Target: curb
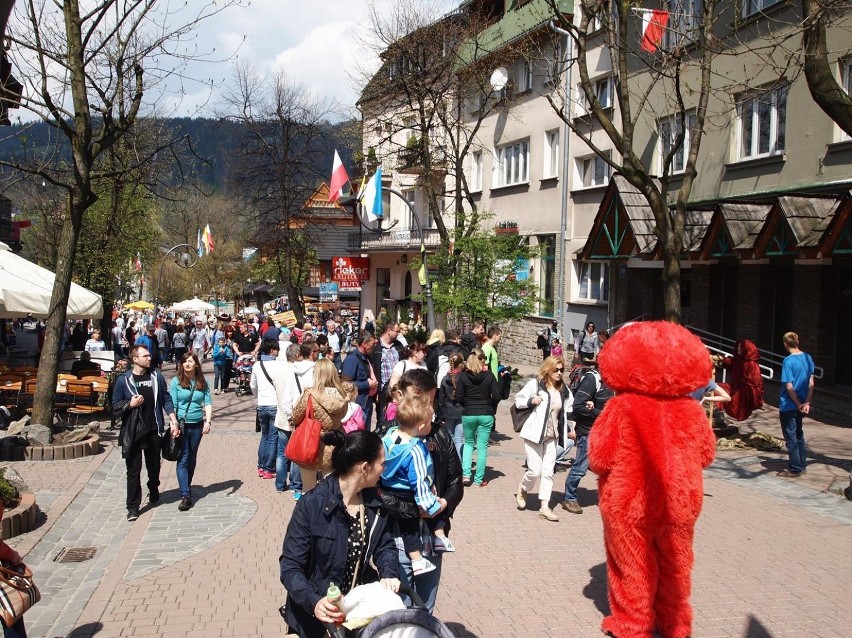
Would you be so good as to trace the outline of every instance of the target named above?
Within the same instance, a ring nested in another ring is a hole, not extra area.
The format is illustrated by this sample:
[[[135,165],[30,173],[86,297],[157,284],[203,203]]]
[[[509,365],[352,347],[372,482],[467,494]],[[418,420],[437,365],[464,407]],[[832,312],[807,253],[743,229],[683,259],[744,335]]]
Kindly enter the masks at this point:
[[[30,531],[35,527],[37,510],[36,499],[35,494],[28,492],[21,492],[21,501],[18,506],[4,514],[2,520],[2,525],[0,528],[0,539],[5,540]]]
[[[100,449],[100,438],[98,434],[94,434],[82,441],[64,445],[50,446],[32,446],[7,448],[0,453],[0,461],[50,461],[75,459],[93,455],[98,453]]]

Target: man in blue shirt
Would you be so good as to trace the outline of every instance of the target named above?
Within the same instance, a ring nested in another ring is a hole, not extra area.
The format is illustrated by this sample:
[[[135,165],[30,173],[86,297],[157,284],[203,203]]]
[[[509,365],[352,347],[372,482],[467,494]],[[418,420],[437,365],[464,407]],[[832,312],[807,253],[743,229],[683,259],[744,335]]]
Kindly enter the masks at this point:
[[[783,337],[784,345],[789,354],[783,361],[781,377],[782,388],[779,404],[780,421],[789,456],[789,468],[776,474],[781,477],[796,478],[806,471],[806,448],[802,426],[803,416],[809,414],[814,384],[814,363],[811,356],[799,350],[799,336],[793,332],[786,332]]]

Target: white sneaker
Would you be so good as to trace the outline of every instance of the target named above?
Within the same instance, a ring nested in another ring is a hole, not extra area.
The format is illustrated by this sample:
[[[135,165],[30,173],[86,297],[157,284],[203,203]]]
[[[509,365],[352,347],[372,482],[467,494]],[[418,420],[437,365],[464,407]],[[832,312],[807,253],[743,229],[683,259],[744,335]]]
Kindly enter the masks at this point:
[[[449,538],[434,536],[433,539],[433,547],[434,551],[438,553],[449,552],[455,552],[456,550],[452,542]]]
[[[411,563],[412,565],[413,575],[416,576],[428,573],[436,569],[435,565],[432,562],[425,558],[420,558],[422,559],[412,561]]]

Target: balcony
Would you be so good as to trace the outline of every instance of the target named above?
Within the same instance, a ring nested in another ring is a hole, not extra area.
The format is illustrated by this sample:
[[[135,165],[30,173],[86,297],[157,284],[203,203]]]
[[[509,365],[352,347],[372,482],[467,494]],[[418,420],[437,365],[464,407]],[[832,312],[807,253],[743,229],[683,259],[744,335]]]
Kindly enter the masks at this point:
[[[399,152],[398,156],[399,160],[397,166],[398,174],[419,175],[424,172],[424,168],[420,150],[416,148],[408,149],[408,148]],[[444,152],[439,150],[433,153],[430,164],[431,172],[434,179],[443,179],[447,173],[447,158]]]
[[[348,240],[348,247],[351,252],[368,251],[383,251],[394,252],[412,250],[419,250],[421,237],[418,229],[407,229],[395,229],[377,234],[364,231],[349,233]],[[424,242],[427,250],[437,248],[440,244],[440,235],[436,229],[426,229],[423,235]]]

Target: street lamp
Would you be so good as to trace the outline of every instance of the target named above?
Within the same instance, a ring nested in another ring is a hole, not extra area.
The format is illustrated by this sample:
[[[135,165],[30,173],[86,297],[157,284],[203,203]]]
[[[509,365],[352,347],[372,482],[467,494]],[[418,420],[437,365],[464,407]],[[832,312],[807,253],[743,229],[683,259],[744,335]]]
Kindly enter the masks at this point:
[[[198,262],[198,254],[192,246],[186,243],[182,243],[172,247],[163,255],[154,300],[154,306],[155,318],[158,314],[158,309],[159,295],[163,272],[166,259],[169,255],[178,251],[175,257],[175,263],[180,267],[186,269],[191,268]]]
[[[427,329],[430,334],[435,328],[435,315],[431,281],[426,263],[425,246],[425,233],[420,221],[411,204],[405,196],[397,190],[386,187],[382,187],[383,191],[397,196],[404,202],[408,209],[411,217],[414,221],[419,232],[423,249],[421,254],[422,260],[422,264],[425,276],[424,291],[427,307]]]

